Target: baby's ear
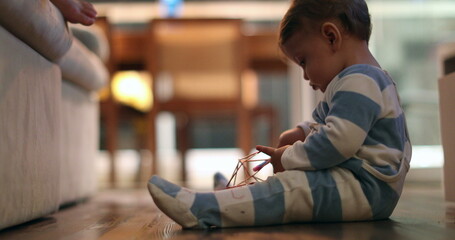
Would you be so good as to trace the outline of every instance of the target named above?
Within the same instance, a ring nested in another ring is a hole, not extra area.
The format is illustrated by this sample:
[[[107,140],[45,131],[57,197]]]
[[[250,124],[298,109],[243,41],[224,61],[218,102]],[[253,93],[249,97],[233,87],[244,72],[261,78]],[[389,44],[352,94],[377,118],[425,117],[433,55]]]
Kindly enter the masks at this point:
[[[331,22],[325,22],[321,27],[321,33],[323,37],[327,42],[327,43],[331,45],[333,50],[338,50],[341,45],[342,38],[341,33],[337,25]]]

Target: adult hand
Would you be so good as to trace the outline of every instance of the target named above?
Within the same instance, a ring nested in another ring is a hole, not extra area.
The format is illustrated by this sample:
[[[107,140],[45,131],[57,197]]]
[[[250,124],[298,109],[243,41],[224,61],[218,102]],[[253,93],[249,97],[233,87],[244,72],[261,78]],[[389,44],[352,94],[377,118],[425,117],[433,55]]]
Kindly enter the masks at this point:
[[[66,20],[70,22],[75,24],[79,23],[83,25],[89,26],[93,24],[96,19],[97,13],[94,7],[91,3],[84,0],[50,0],[60,11]]]

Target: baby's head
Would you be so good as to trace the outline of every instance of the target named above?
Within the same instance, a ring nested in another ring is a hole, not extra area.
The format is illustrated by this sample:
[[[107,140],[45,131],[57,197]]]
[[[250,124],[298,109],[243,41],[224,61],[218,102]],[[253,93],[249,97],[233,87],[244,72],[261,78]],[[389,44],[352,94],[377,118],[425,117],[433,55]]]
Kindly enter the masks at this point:
[[[309,80],[312,87],[316,90],[318,89],[324,92],[329,84],[339,72],[350,65],[364,61],[366,58],[359,58],[358,54],[366,51],[371,32],[371,26],[370,17],[367,6],[364,0],[293,0],[292,4],[281,22],[279,41],[280,48],[287,57],[301,67],[304,71],[304,79]],[[364,54],[359,56],[368,56]]]
[[[296,31],[304,31],[308,34],[319,31],[322,24],[326,21],[336,21],[342,28],[345,32],[362,40],[368,42],[371,34],[371,21],[367,5],[365,0],[294,0],[281,22],[279,43],[281,47]]]

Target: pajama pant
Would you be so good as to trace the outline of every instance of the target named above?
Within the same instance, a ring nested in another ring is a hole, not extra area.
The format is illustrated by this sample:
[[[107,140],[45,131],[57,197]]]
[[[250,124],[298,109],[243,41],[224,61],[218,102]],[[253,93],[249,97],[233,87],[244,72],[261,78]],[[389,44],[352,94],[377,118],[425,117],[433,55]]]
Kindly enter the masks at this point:
[[[211,192],[190,194],[187,189],[176,186],[172,197],[183,200],[197,220],[199,228],[220,227],[259,226],[281,224],[296,222],[329,222],[375,220],[388,218],[396,205],[400,195],[401,189],[403,178],[397,181],[389,182],[382,181],[375,177],[360,166],[355,172],[345,168],[335,167],[326,170],[310,171],[293,170],[282,172],[270,177],[266,181],[246,186]]]

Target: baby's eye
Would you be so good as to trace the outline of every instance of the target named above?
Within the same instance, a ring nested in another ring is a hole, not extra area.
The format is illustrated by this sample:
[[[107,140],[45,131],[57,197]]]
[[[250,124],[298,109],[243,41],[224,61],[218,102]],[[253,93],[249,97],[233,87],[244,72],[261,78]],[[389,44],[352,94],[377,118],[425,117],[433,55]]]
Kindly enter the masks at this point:
[[[300,66],[304,66],[305,65],[305,61],[303,60],[302,59],[299,63]]]

